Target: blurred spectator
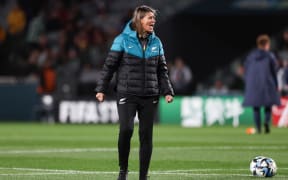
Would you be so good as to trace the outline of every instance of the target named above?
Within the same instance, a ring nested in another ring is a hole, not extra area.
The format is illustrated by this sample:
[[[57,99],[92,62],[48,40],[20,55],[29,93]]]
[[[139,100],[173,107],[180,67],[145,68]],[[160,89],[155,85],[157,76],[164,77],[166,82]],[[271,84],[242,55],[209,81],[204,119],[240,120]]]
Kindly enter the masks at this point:
[[[9,6],[7,0],[1,0],[0,3],[0,25],[5,31],[7,28],[7,22],[6,17],[9,10]],[[11,1],[13,0],[9,1],[10,3],[14,1]]]
[[[280,60],[288,60],[288,27],[286,27],[286,28],[273,38],[272,39],[271,45],[271,49],[276,55]]]
[[[278,60],[279,64],[278,62],[279,67],[277,71],[277,81],[278,89],[282,95],[285,91],[285,79],[284,81],[285,73],[285,62],[281,60]]]
[[[75,47],[70,47],[69,49],[68,47],[67,58],[67,62],[64,63],[66,67],[67,70],[69,71],[73,74],[78,74],[80,69],[80,60],[78,56],[78,53]]]
[[[85,0],[84,2],[83,0],[79,6],[80,10],[82,13],[85,19],[89,19],[96,16],[98,12],[98,5],[97,1],[93,0]]]
[[[102,15],[98,17],[98,18],[94,20],[93,25],[97,27],[102,27],[102,29],[106,32],[108,36],[112,36],[115,37],[120,30],[121,25],[119,19],[119,17],[111,15],[104,14],[100,14]]]
[[[6,32],[4,28],[0,25],[0,44],[3,44],[6,39]]]
[[[54,92],[56,88],[56,73],[52,63],[51,59],[46,59],[45,62],[44,62],[40,72],[40,85],[38,89],[38,93],[43,94],[50,94]]]
[[[76,98],[77,92],[78,81],[77,81],[79,73],[80,67],[80,60],[78,55],[78,51],[74,47],[70,47],[67,51],[66,57],[62,60],[65,60],[59,64],[58,65],[56,70],[57,80],[56,85],[57,83],[56,96],[60,99],[72,99]]]
[[[6,17],[6,43],[5,45],[7,49],[7,55],[8,57],[4,59],[8,63],[6,64],[11,64],[11,69],[9,70],[13,69],[14,70],[16,75],[22,76],[23,74],[23,66],[25,69],[26,57],[27,59],[26,43],[24,39],[23,38],[25,35],[25,29],[27,21],[27,18],[25,12],[19,4],[18,1],[13,1],[7,1],[5,7],[7,13],[5,17]]]
[[[49,9],[47,13],[46,22],[45,26],[47,27],[45,28],[47,33],[60,31],[64,24],[62,24],[62,21],[64,21],[60,16],[61,13],[60,13],[58,8],[60,8],[56,6],[58,5],[55,5]]]
[[[40,35],[38,40],[37,49],[38,47],[40,49],[40,53],[37,63],[39,67],[42,67],[49,57],[50,57],[51,53],[51,49],[48,42],[48,38],[46,34],[44,33]]]
[[[26,25],[26,15],[25,13],[18,3],[17,2],[8,14],[7,18],[8,30],[8,31],[10,35],[15,35],[19,34],[23,32]]]
[[[272,38],[271,39],[271,50],[273,51],[288,49],[288,27],[285,28],[277,34]]]
[[[182,58],[183,57],[177,57],[174,59],[174,63],[171,67],[170,72],[170,79],[176,94],[191,94],[190,89],[192,81],[192,72],[189,66],[187,66]]]
[[[89,55],[90,63],[96,68],[100,68],[103,66],[105,58],[108,52],[107,53],[108,46],[107,46],[104,32],[100,29],[100,28],[96,27],[92,29],[91,36],[90,40],[91,44],[89,48]]]
[[[277,74],[277,61],[274,55],[270,50],[270,38],[267,34],[262,34],[258,36],[256,41],[257,47],[250,52],[245,60],[244,66],[245,76],[245,84],[244,99],[243,106],[249,107],[253,107],[254,119],[255,125],[258,133],[261,133],[261,108],[264,108],[265,112],[265,120],[264,125],[265,129],[265,133],[270,133],[271,109],[273,105],[280,105],[280,97],[278,92],[277,81],[276,72]]]
[[[224,84],[220,79],[216,79],[218,80],[215,80],[213,85],[208,91],[208,95],[216,96],[227,95],[229,91],[228,90],[227,86],[225,85]]]
[[[279,68],[277,72],[278,89],[280,92],[282,96],[287,96],[288,94],[288,61],[286,60],[279,60]]]
[[[87,63],[88,64],[84,64],[81,70],[79,77],[78,94],[78,95],[82,97],[89,96],[89,95],[91,96],[94,92],[95,91],[91,91],[91,87],[93,89],[95,86],[97,80],[96,78],[100,76],[100,70],[97,69],[92,66],[91,64]]]
[[[92,64],[91,61],[91,59],[89,55],[89,41],[88,28],[83,28],[77,32],[73,38],[73,43],[78,50],[79,52],[79,57],[81,62],[81,66],[88,63],[88,64]]]
[[[40,54],[40,50],[38,49],[33,49],[30,53],[29,57],[28,58],[27,74],[28,77],[32,76],[34,77],[39,75],[39,70],[38,61]]]
[[[56,92],[66,97],[68,93],[76,94],[74,90],[78,83],[91,83],[91,89],[94,89],[95,84],[98,73],[98,68],[102,66],[110,46],[116,35],[123,30],[121,26],[127,22],[133,16],[129,6],[127,6],[127,11],[115,11],[111,12],[110,8],[113,1],[97,0],[63,1],[51,0],[40,2],[36,0],[0,0],[0,54],[1,62],[0,66],[1,74],[16,76],[35,81],[40,81],[39,90],[40,93],[51,93]],[[90,94],[90,87],[86,86],[86,91],[82,93]],[[81,72],[80,78],[78,78],[79,72]],[[95,72],[97,76],[92,75]]]
[[[231,75],[226,78],[230,80],[227,82],[229,89],[230,93],[232,91],[236,92],[237,90],[238,92],[243,90],[244,88],[244,78],[243,80],[244,73],[244,69],[243,65],[240,61],[237,60],[231,64]]]
[[[28,44],[32,47],[33,47],[37,46],[40,35],[44,33],[45,31],[45,21],[44,12],[42,11],[40,11],[38,15],[33,18],[28,25],[27,35],[26,37]]]
[[[121,20],[122,24],[120,28],[123,29],[128,22],[130,21],[133,16],[134,9],[133,8],[129,8],[127,12],[126,11],[126,15],[125,13]]]

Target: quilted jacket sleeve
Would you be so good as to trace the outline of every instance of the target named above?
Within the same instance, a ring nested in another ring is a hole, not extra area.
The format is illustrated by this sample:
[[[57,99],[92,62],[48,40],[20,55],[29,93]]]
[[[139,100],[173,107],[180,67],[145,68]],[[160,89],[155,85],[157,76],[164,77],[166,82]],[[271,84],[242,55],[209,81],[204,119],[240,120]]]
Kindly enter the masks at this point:
[[[119,66],[123,53],[123,48],[122,43],[123,39],[121,36],[117,36],[119,37],[116,37],[112,45],[109,53],[108,54],[104,64],[99,78],[97,82],[97,87],[96,85],[95,91],[98,92],[105,93],[108,88],[110,82],[113,76],[114,72],[116,72]]]
[[[166,61],[164,54],[162,43],[160,41],[160,54],[158,64],[158,74],[159,86],[161,93],[161,94],[166,95],[170,95],[174,96],[175,95],[168,75],[168,69]]]

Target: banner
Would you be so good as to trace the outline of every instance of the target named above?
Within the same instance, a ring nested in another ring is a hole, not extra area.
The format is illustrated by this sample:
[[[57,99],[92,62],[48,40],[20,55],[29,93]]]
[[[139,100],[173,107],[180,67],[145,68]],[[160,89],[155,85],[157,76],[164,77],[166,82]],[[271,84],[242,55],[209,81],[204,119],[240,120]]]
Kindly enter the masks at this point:
[[[281,105],[279,106],[274,106],[272,109],[272,122],[274,126],[281,127],[288,127],[288,97],[286,96],[282,97],[281,98]]]
[[[161,99],[160,103],[159,110],[160,123],[165,124],[180,124],[185,127],[197,127],[217,125],[231,125],[236,128],[240,124],[253,125],[253,116],[251,108],[243,108],[242,106],[243,96],[184,96],[182,97],[175,97],[174,102],[170,104],[166,104],[165,99]]]
[[[107,100],[103,102],[100,103],[95,100],[93,101],[75,100],[73,101],[69,100],[64,100],[59,103],[59,108],[58,119],[60,123],[70,123],[75,124],[88,123],[103,124],[114,123],[118,123],[119,119],[118,114],[116,100]],[[139,121],[137,113],[136,114],[134,121],[136,123],[140,122]]]
[[[237,127],[240,125],[245,125],[254,126],[254,121],[252,108],[245,108],[242,106],[243,96],[175,96],[173,103],[168,104],[163,97],[160,99],[158,109],[158,115],[155,121],[161,124],[173,124],[180,125],[184,127],[198,127],[218,125],[228,125],[233,127]],[[116,123],[119,121],[116,102],[115,100],[110,100],[100,103],[93,101],[78,100],[76,101],[62,101],[59,103],[58,116],[59,123]],[[280,126],[286,123],[287,126],[288,116],[288,108],[286,105],[288,101],[287,97],[282,99],[282,106],[272,108],[272,121],[274,126]],[[135,123],[139,121],[136,114]],[[285,122],[281,117],[286,117]],[[286,106],[286,116],[284,112]],[[263,113],[262,117],[264,117],[264,111]]]
[[[61,123],[114,123],[118,122],[118,115],[117,110],[116,101],[110,100],[112,101],[105,101],[101,103],[97,103],[94,101],[82,101],[78,100],[80,101],[61,101],[59,105],[59,112],[58,116],[60,124]]]

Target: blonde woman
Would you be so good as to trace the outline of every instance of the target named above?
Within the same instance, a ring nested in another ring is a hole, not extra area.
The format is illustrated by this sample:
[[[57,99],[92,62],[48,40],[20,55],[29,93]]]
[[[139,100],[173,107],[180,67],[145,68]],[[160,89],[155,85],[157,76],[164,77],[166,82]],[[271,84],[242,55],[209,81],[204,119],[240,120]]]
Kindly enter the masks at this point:
[[[156,12],[153,8],[143,5],[136,8],[133,15],[132,20],[128,22],[122,33],[115,38],[104,64],[100,78],[95,89],[96,93],[96,99],[101,103],[105,97],[105,92],[108,88],[109,83],[114,73],[117,73],[116,79],[117,81],[116,89],[117,95],[117,104],[120,126],[118,140],[118,146],[119,164],[120,170],[118,180],[126,180],[128,176],[128,162],[130,150],[130,141],[133,133],[134,125],[134,119],[137,112],[139,121],[139,131],[140,149],[139,156],[140,161],[139,180],[146,180],[152,153],[152,148],[153,124],[160,94],[164,95],[167,103],[173,102],[174,93],[168,76],[168,72],[162,44],[159,38],[154,34],[154,28],[156,21]]]

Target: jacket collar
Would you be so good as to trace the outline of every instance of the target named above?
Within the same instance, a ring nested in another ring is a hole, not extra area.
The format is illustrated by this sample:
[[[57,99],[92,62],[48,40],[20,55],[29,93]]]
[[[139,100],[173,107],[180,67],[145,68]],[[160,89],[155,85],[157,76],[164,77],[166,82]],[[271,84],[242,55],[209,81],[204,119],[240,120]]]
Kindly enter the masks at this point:
[[[126,34],[133,38],[137,38],[137,32],[131,28],[131,26],[132,20],[130,20],[126,25],[122,33],[125,34]],[[154,38],[155,37],[155,33],[153,32],[152,32],[149,38]]]

